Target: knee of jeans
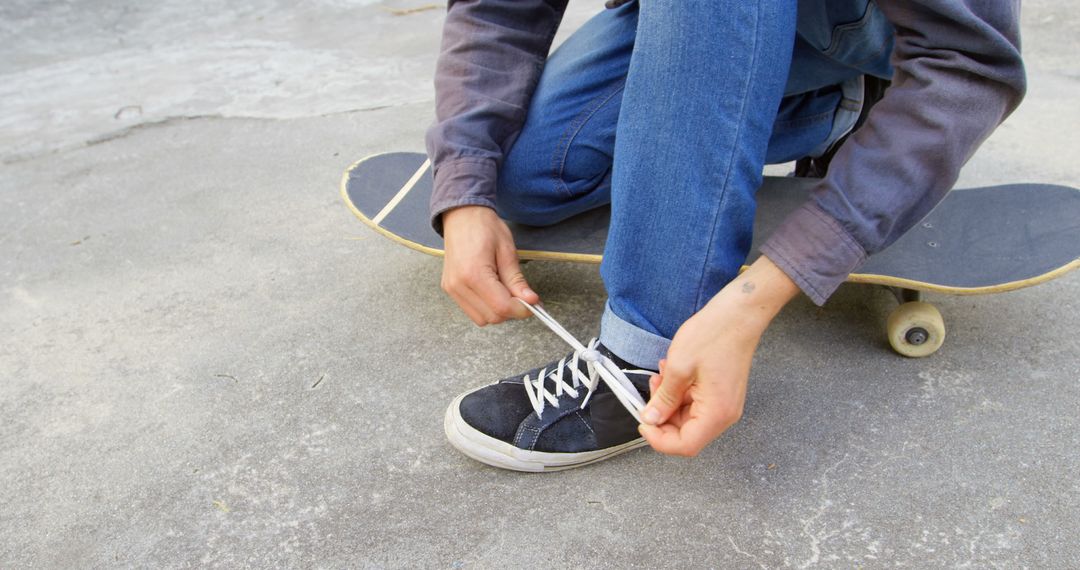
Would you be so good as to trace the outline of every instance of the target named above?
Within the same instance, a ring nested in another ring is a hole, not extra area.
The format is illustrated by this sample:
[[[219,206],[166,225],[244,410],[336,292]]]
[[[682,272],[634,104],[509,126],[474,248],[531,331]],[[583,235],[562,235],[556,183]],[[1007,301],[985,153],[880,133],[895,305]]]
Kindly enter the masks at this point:
[[[545,226],[554,224],[561,221],[558,208],[553,207],[548,201],[543,200],[541,195],[534,193],[507,191],[500,187],[496,200],[496,213],[505,220],[516,223],[537,226]]]
[[[499,170],[496,192],[496,209],[501,218],[520,223],[529,223],[539,205],[538,198],[543,195],[544,175],[529,161],[529,152],[519,152],[523,149],[517,148],[518,152],[511,151],[504,160]],[[547,186],[551,185],[550,177],[548,177]]]
[[[500,189],[497,193],[496,200],[496,211],[499,216],[505,220],[518,223],[523,223],[523,218],[527,217],[526,209],[521,206],[512,194],[503,191],[500,184]]]

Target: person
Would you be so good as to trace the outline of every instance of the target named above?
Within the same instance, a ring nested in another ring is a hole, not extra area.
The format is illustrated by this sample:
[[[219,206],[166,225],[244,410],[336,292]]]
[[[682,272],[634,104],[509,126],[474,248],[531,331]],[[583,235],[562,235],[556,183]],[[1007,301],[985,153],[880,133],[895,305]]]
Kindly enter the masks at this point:
[[[506,221],[545,226],[610,203],[610,227],[600,270],[607,294],[598,339],[543,367],[461,394],[448,408],[444,424],[450,442],[465,454],[490,465],[530,472],[582,466],[648,444],[662,453],[693,456],[741,417],[752,358],[762,334],[783,306],[800,292],[822,305],[849,273],[912,227],[942,199],[975,149],[1019,104],[1027,87],[1019,47],[1019,3],[1003,0],[895,0],[613,1],[547,57],[566,0],[450,0],[435,80],[437,119],[425,137],[435,173],[430,219],[446,240],[442,287],[474,323],[481,326],[529,316],[541,300],[524,278]],[[823,175],[805,201],[765,242],[756,261],[740,274],[749,253],[755,204],[764,165],[801,159]],[[636,390],[629,402],[618,385]]]

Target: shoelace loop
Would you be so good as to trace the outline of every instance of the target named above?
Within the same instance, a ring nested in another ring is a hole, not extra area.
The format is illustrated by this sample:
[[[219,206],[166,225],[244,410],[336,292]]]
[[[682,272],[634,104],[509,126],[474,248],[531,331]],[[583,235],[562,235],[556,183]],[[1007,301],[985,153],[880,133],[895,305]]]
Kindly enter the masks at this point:
[[[558,408],[558,398],[565,392],[576,398],[578,394],[576,389],[583,385],[587,387],[587,393],[581,405],[582,409],[586,406],[600,380],[604,381],[619,401],[637,421],[641,422],[640,411],[646,406],[638,392],[623,370],[597,350],[598,340],[593,338],[588,345],[584,345],[575,338],[541,307],[532,305],[521,299],[517,299],[541,321],[574,349],[569,362],[564,358],[558,362],[555,369],[550,372],[542,368],[534,381],[527,374],[524,378],[524,386],[534,410],[540,417],[547,402]],[[545,378],[552,380],[555,388],[554,395],[544,388]],[[587,378],[578,368],[578,360],[585,361],[588,374]],[[563,379],[563,370],[570,370],[572,380],[569,384]],[[630,371],[634,373],[649,373],[646,371]]]
[[[583,352],[581,354],[581,358],[589,362],[600,362],[604,356],[600,352],[592,348],[588,348]]]

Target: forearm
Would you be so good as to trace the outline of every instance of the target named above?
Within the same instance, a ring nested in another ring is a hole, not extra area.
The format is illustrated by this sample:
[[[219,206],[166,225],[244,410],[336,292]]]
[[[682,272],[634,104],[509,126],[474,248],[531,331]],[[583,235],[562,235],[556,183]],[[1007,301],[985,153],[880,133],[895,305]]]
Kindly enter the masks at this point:
[[[555,31],[561,19],[567,0],[459,0],[450,3],[443,31],[443,39],[435,77],[436,101],[436,123],[427,131],[426,144],[433,164],[435,185],[431,203],[433,223],[440,230],[439,213],[464,204],[494,206],[495,182],[498,166],[523,124],[530,99],[544,64]]]
[[[782,270],[766,256],[760,256],[752,265],[726,286],[708,303],[704,310],[731,312],[738,315],[738,321],[748,334],[760,335],[784,306],[800,292],[798,285]]]
[[[810,201],[786,220],[761,249],[782,267],[816,303],[821,304],[868,256],[888,246],[926,215],[952,187],[964,162],[1019,103],[1025,90],[1023,65],[1019,53],[1018,6],[1004,0],[980,2],[881,0],[877,3],[896,28],[893,84],[870,114],[866,123],[846,141],[831,162],[827,176],[815,188]]]
[[[681,326],[673,339],[665,360],[660,362],[660,375],[650,379],[651,398],[642,415],[641,433],[655,449],[664,453],[693,456],[741,417],[753,355],[763,332],[782,307],[800,291],[795,283],[767,257],[762,256],[710,300],[708,304]]]

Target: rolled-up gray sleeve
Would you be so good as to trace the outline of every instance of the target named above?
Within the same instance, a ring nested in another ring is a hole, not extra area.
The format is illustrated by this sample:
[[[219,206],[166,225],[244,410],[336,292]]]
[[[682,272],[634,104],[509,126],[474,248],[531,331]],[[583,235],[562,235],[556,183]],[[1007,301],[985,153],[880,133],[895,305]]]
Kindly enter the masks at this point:
[[[1019,49],[1019,2],[997,0],[939,1],[878,0],[878,5],[896,28],[893,83],[861,128],[852,135],[833,158],[826,177],[815,188],[808,203],[790,215],[762,246],[761,252],[785,271],[815,303],[823,304],[838,286],[870,256],[891,244],[936,206],[957,180],[960,169],[977,148],[1022,100],[1027,83]]]
[[[441,233],[441,213],[453,208],[468,205],[495,206],[495,184],[501,160],[522,128],[527,109],[566,5],[566,0],[451,0],[443,30],[442,44],[435,77],[436,121],[427,132],[426,146],[434,168],[434,189],[431,201],[432,226]]]

